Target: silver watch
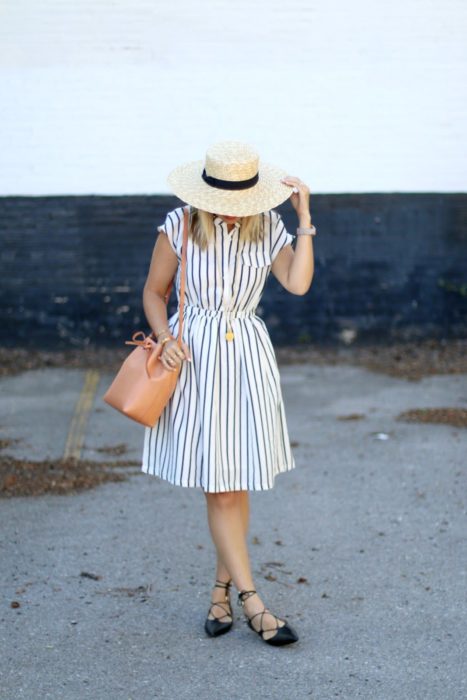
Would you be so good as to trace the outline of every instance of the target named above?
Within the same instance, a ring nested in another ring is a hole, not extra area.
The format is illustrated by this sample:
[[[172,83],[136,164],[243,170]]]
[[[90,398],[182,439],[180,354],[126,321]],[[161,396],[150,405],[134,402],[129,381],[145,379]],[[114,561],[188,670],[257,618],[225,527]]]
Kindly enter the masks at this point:
[[[297,228],[297,235],[309,235],[313,236],[317,234],[316,228],[313,224],[310,228],[300,227]]]

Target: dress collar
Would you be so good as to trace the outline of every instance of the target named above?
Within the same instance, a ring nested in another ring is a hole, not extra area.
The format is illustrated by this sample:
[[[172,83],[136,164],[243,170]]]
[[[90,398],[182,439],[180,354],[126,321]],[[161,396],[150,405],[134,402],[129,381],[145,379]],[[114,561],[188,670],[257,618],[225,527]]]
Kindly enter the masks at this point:
[[[217,223],[224,224],[227,228],[227,224],[220,216],[216,216],[214,219],[215,223]],[[234,228],[239,228],[240,226],[240,222],[238,221],[234,223]]]

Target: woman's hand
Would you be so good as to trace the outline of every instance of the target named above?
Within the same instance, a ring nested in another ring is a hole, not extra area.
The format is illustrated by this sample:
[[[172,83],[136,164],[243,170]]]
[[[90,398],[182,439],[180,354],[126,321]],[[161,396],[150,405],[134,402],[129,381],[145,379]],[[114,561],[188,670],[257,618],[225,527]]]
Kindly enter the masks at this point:
[[[310,214],[310,188],[298,178],[291,176],[287,176],[281,179],[281,182],[297,189],[297,192],[293,192],[290,197],[291,202],[293,207],[296,211],[298,217]]]
[[[181,341],[181,348],[180,348],[177,340],[173,339],[164,344],[160,359],[165,367],[170,370],[174,370],[181,365],[182,361],[187,360],[192,361],[191,353],[187,344],[183,341]]]

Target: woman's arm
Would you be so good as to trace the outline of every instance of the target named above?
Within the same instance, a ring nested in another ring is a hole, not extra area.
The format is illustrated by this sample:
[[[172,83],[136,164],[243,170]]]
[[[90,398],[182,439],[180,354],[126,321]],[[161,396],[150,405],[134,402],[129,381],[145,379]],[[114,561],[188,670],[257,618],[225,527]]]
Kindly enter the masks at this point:
[[[150,267],[143,291],[143,307],[145,315],[150,326],[157,338],[164,331],[170,332],[168,325],[167,307],[165,301],[165,297],[169,283],[173,278],[178,268],[178,259],[168,240],[167,235],[164,231],[160,231],[155,244],[151,260]],[[191,361],[191,353],[187,344],[182,339],[180,348],[177,340],[173,339],[165,343],[160,358],[162,362],[167,369],[173,370],[186,359]]]
[[[158,235],[153,251],[148,274],[143,291],[143,308],[148,323],[156,337],[164,330],[168,327],[167,307],[164,299],[170,282],[173,278],[177,270],[178,264],[178,259],[171,247],[166,234],[161,231]]]
[[[314,273],[314,255],[312,235],[298,235],[294,251],[291,245],[287,245],[279,252],[274,260],[271,270],[285,289],[293,294],[302,295],[306,294],[310,288]],[[309,204],[310,192],[309,188],[296,177],[286,177],[281,181],[296,188],[299,192],[291,194],[291,202],[297,214],[299,227],[309,228],[312,224]]]

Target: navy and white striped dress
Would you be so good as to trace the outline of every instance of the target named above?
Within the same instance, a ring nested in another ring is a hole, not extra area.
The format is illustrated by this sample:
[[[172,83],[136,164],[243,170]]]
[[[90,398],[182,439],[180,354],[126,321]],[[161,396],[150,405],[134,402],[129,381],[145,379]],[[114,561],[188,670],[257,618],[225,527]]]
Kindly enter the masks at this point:
[[[290,445],[276,357],[267,327],[256,313],[275,256],[295,238],[287,232],[281,217],[274,209],[262,214],[266,219],[266,235],[262,242],[239,242],[239,221],[230,232],[221,217],[215,217],[215,239],[204,252],[188,237],[184,314],[182,337],[190,349],[193,361],[183,360],[175,391],[155,425],[145,429],[141,471],[180,486],[199,487],[208,492],[222,492],[236,490],[265,490],[273,487],[275,476],[296,467]],[[157,230],[167,232],[168,239],[180,262],[183,237],[183,207],[168,212],[165,222]],[[168,318],[168,326],[174,336],[178,336],[179,322],[178,309]],[[174,285],[179,301],[181,264],[179,264]],[[234,340],[226,340],[227,315],[234,333]]]

